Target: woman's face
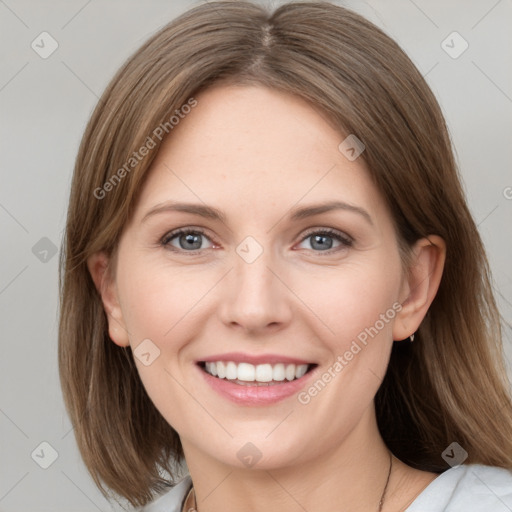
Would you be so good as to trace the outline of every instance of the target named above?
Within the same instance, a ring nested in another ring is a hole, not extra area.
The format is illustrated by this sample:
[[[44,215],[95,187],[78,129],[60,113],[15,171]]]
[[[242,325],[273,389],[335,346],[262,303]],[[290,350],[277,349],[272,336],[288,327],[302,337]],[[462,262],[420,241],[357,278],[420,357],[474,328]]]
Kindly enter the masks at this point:
[[[373,399],[385,373],[393,339],[402,339],[414,331],[405,332],[398,313],[409,292],[402,271],[392,219],[361,158],[354,158],[355,152],[338,148],[346,137],[335,131],[317,111],[298,98],[256,86],[216,86],[197,96],[198,105],[176,126],[159,152],[143,188],[133,216],[120,239],[109,333],[117,345],[131,345],[142,381],[155,406],[180,435],[184,448],[233,466],[283,467],[326,453],[356,429],[364,431],[373,420]],[[223,379],[205,372],[223,374],[223,363],[231,362]],[[309,369],[300,379],[289,380]],[[336,202],[339,208],[323,207]]]

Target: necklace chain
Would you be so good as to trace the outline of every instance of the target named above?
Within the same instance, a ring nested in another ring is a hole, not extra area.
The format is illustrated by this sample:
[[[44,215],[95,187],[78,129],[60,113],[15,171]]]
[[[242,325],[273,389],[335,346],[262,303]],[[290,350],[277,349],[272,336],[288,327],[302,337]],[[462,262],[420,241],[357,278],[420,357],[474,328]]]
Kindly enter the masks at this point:
[[[392,456],[391,452],[389,452],[390,458],[389,468],[386,483],[382,494],[380,499],[379,504],[378,512],[381,512],[384,502],[385,496],[388,486],[390,478],[392,467]],[[194,499],[195,501],[195,496]]]
[[[184,508],[182,512],[198,512],[194,488],[192,486],[185,500],[184,504]],[[381,512],[384,504],[385,497],[389,482],[392,468],[392,455],[389,451],[390,459],[389,468],[386,483],[382,494],[379,502],[377,512]],[[193,497],[193,506],[187,509],[187,504],[191,496]]]

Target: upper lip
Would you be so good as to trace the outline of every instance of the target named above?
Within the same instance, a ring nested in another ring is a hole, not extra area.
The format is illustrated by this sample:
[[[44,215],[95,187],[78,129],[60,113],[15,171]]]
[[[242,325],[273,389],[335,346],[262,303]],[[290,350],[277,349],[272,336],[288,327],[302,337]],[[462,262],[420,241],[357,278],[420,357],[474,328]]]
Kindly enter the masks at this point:
[[[310,361],[298,358],[276,354],[266,354],[254,355],[237,352],[230,352],[232,353],[217,354],[200,359],[198,362],[212,362],[223,361],[227,362],[231,361],[235,363],[247,363],[255,365],[262,364],[274,364],[283,363],[300,365],[303,364],[314,364]]]

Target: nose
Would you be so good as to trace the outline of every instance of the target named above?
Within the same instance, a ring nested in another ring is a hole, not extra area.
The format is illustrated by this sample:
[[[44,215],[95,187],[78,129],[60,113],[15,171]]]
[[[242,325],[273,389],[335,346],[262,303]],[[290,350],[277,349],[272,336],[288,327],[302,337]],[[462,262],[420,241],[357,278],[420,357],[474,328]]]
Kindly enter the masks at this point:
[[[265,252],[250,264],[236,254],[233,270],[227,275],[222,284],[224,291],[218,313],[222,322],[229,327],[238,329],[247,333],[257,334],[281,329],[290,323],[292,315],[292,293],[287,286],[286,278],[277,271],[275,266]]]

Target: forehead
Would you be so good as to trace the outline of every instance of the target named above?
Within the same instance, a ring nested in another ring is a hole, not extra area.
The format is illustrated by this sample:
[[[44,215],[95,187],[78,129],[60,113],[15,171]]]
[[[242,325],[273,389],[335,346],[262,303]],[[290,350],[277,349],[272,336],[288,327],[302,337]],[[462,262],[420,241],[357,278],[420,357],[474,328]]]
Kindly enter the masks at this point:
[[[202,201],[229,212],[230,208],[237,214],[256,208],[261,215],[276,207],[288,209],[299,203],[313,203],[328,199],[357,203],[377,214],[385,214],[383,202],[361,157],[351,162],[338,148],[346,136],[334,128],[321,112],[299,97],[259,86],[218,85],[203,92],[196,97],[198,104],[173,130],[164,142],[152,166],[140,196],[136,215],[140,219],[147,207],[171,199]]]

